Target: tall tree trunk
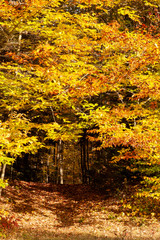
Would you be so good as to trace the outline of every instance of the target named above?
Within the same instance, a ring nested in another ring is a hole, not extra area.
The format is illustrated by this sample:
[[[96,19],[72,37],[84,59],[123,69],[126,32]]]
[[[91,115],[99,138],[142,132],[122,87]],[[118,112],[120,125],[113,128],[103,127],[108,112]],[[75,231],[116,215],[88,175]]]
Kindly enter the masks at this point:
[[[6,168],[6,164],[1,165],[1,169],[0,167],[1,171],[1,180],[4,181],[5,173]],[[2,194],[2,187],[0,187],[0,198]]]
[[[59,165],[59,183],[62,184],[64,183],[63,174],[63,141],[61,140],[59,140],[58,145],[57,158]]]
[[[72,179],[74,185],[75,183],[75,159],[73,162],[72,175]]]
[[[13,180],[13,163],[10,168],[11,179]]]
[[[90,177],[89,172],[90,168],[89,157],[89,143],[88,139],[86,139],[87,143],[87,162],[86,160],[87,164],[87,176],[88,182],[90,185]]]
[[[27,153],[28,154],[24,154],[23,160],[23,164],[24,178],[26,181],[31,181],[31,171],[29,159],[29,154]]]
[[[49,177],[50,173],[49,169],[50,161],[50,155],[47,156],[46,167],[46,183],[49,183]]]
[[[81,140],[81,162],[82,178],[82,183],[86,184],[87,182],[87,171],[88,173],[87,169],[88,171],[87,166],[87,161],[86,146],[86,139],[87,141],[86,136],[86,130],[84,130],[84,132],[83,136]]]
[[[54,142],[54,146],[53,157],[54,171],[54,183],[57,184],[59,183],[58,174],[58,168],[59,170],[58,165],[58,142]]]
[[[22,36],[22,32],[19,32],[18,43],[18,47],[17,52],[19,55],[21,48],[21,44]]]

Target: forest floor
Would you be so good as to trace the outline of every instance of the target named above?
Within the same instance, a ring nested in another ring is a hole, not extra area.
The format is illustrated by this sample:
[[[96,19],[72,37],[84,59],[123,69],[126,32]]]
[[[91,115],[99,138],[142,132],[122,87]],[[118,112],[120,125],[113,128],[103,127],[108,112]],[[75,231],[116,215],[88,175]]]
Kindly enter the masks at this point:
[[[155,239],[160,240],[160,222],[153,217],[152,219],[146,219],[139,217],[130,217],[120,211],[120,199],[118,195],[113,197],[109,194],[101,194],[86,185],[55,185],[20,181],[16,181],[9,185],[4,191],[0,201],[1,209],[5,209],[4,215],[7,214],[1,221],[6,230],[5,231],[6,236],[4,239],[1,235],[0,239],[15,240],[97,240],[114,240],[118,239],[131,240],[141,239],[146,240],[150,240]]]

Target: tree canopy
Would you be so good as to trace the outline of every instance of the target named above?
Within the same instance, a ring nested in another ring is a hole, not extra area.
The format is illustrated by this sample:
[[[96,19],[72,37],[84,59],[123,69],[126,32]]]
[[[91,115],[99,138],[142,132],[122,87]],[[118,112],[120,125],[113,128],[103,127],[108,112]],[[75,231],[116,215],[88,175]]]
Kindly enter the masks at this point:
[[[89,141],[99,143],[96,149],[117,148],[119,152],[112,157],[113,164],[125,159],[131,171],[135,171],[137,164],[155,168],[159,168],[160,150],[159,142],[160,136],[160,115],[159,111],[160,103],[160,84],[159,80],[160,70],[159,58],[160,54],[159,21],[159,0],[142,0],[138,1],[130,0],[115,0],[111,1],[83,0],[50,1],[46,0],[40,1],[35,0],[15,1],[0,0],[0,59],[1,63],[0,70],[0,134],[1,138],[0,149],[0,162],[2,166],[13,162],[16,157],[26,153],[36,153],[38,149],[47,147],[46,140],[61,141],[78,141],[86,128]],[[153,176],[146,180],[159,183],[157,176]]]

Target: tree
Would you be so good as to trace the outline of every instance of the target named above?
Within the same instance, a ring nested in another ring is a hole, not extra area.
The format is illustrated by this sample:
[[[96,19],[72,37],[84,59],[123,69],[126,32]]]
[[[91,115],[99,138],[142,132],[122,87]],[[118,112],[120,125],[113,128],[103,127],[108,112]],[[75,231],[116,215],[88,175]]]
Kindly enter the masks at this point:
[[[22,153],[31,152],[33,153],[42,147],[46,147],[46,141],[50,139],[57,142],[76,141],[83,135],[84,129],[88,129],[87,135],[90,141],[97,141],[101,143],[97,149],[121,147],[118,155],[114,156],[115,163],[122,160],[130,161],[135,160],[141,165],[145,164],[154,166],[159,164],[159,110],[159,33],[157,29],[158,1],[133,1],[129,0],[107,1],[49,1],[45,0],[40,2],[27,0],[22,4],[16,4],[6,1],[1,2],[1,37],[0,41],[1,49],[1,68],[0,77],[2,124],[8,127],[3,129],[5,135],[6,128],[13,136],[8,150],[2,147],[1,152],[14,158]],[[85,154],[85,148],[83,148],[83,157]]]

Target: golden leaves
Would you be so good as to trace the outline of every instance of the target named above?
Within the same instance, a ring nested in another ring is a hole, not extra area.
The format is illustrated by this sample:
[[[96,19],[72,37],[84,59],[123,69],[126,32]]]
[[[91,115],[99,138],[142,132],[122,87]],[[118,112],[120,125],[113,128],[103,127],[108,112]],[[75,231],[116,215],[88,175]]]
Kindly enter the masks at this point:
[[[65,6],[59,0],[47,1],[27,0],[23,8],[18,10],[13,6],[2,1],[0,12],[2,18],[2,23],[8,34],[10,45],[12,39],[19,44],[13,44],[12,48],[8,55],[13,62],[8,62],[9,67],[17,63],[17,70],[12,72],[4,79],[4,73],[2,84],[6,84],[4,96],[9,98],[4,105],[9,111],[15,109],[19,111],[29,109],[36,111],[42,111],[53,106],[61,116],[71,112],[74,116],[69,116],[74,122],[74,117],[79,119],[80,123],[71,124],[60,120],[57,124],[43,126],[49,137],[55,139],[62,137],[66,140],[70,138],[72,128],[75,132],[86,125],[99,127],[94,131],[99,134],[98,138],[102,143],[102,147],[114,147],[122,145],[126,147],[132,146],[135,150],[134,154],[140,157],[145,156],[153,159],[157,154],[157,141],[159,134],[157,129],[158,101],[160,96],[159,69],[159,39],[151,33],[146,34],[141,28],[139,10],[130,5],[131,1],[125,2],[120,0],[108,1],[99,1],[95,0],[75,2],[77,8],[74,12]],[[108,14],[108,9],[116,5],[117,16],[128,16],[134,23],[138,22],[140,30],[135,28],[131,31],[121,29],[121,20],[108,22],[101,19],[101,13]],[[16,134],[12,128],[15,140],[23,137],[24,132],[18,129]],[[22,43],[18,42],[18,31],[22,32]],[[134,156],[126,151],[123,156],[128,159]],[[29,140],[27,136],[22,145],[22,150]],[[93,99],[97,100],[96,104],[90,105]],[[105,96],[101,103],[101,95]],[[31,139],[31,143],[35,141],[37,139]],[[24,124],[17,120],[19,125]],[[148,0],[144,4],[149,5]],[[8,102],[9,107],[5,106]]]

